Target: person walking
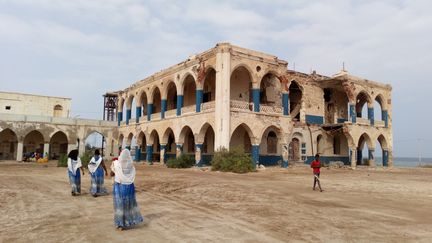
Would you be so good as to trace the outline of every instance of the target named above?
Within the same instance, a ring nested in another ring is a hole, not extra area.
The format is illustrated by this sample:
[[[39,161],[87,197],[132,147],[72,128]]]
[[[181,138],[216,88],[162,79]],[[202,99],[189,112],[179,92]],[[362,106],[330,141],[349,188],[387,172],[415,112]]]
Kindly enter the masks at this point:
[[[104,162],[102,156],[100,156],[100,154],[99,150],[95,150],[94,156],[93,156],[88,165],[88,169],[91,177],[91,186],[90,191],[91,195],[95,197],[105,195],[109,194],[108,193],[104,185],[104,173],[105,171],[105,176],[108,176],[107,170]]]
[[[78,150],[76,150],[76,149],[69,152],[67,161],[68,171],[69,180],[71,187],[71,195],[73,196],[80,195],[81,193],[81,179],[80,168],[84,176],[84,170],[80,159],[78,156]]]
[[[320,176],[320,171],[321,165],[319,153],[315,155],[315,159],[311,164],[311,168],[313,168],[314,180],[313,189],[314,191],[316,186],[317,182],[321,193],[323,191],[321,187],[319,178]]]
[[[117,160],[113,161],[111,165],[111,176],[114,176],[113,194],[114,214],[114,223],[118,230],[122,230],[143,222],[143,218],[140,212],[136,199],[134,181],[136,172],[130,152],[128,149],[124,149],[121,153]]]

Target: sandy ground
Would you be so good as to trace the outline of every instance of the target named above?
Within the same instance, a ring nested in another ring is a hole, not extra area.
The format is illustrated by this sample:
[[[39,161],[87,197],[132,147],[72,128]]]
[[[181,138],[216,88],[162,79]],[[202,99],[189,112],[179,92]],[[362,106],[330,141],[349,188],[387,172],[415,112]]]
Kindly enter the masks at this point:
[[[0,242],[69,242],[73,241],[94,242],[283,242],[432,242],[432,169],[375,169],[363,168],[353,171],[349,169],[323,169],[321,177],[324,192],[313,191],[311,171],[306,166],[287,169],[271,168],[256,173],[238,174],[203,171],[199,169],[175,170],[156,165],[139,165],[136,183],[138,203],[146,223],[126,231],[116,231],[113,225],[112,195],[94,198],[88,194],[90,181],[87,173],[82,181],[83,195],[72,198],[65,168],[57,168],[52,161],[47,166],[31,163],[0,162]],[[112,183],[109,177],[105,182],[110,191]]]

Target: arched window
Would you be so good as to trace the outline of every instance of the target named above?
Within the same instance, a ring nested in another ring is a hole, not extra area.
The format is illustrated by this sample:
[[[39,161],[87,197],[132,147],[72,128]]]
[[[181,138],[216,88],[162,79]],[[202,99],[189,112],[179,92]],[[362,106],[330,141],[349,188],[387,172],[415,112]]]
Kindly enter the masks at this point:
[[[276,154],[277,152],[277,136],[274,131],[270,131],[268,134],[267,139],[267,153],[270,154]]]
[[[54,107],[54,111],[53,116],[56,117],[61,117],[62,115],[63,107],[60,105],[55,105]]]

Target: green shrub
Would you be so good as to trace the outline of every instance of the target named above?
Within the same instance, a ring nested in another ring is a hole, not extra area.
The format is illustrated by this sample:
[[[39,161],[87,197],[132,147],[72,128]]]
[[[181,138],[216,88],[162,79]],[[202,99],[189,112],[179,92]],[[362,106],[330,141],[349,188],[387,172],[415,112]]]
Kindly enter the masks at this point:
[[[238,148],[235,148],[229,151],[225,148],[215,153],[211,162],[212,170],[227,172],[244,173],[255,171],[255,166],[249,154],[244,153],[244,151]]]
[[[86,150],[82,156],[80,157],[82,164],[82,166],[86,168],[88,164],[92,158],[94,154],[94,151],[92,150]]]
[[[179,156],[178,157],[169,159],[166,164],[168,168],[189,168],[195,165],[195,161],[194,158],[185,154],[183,154]]]
[[[67,167],[67,162],[68,158],[67,155],[64,154],[60,155],[60,156],[57,163],[57,167]]]

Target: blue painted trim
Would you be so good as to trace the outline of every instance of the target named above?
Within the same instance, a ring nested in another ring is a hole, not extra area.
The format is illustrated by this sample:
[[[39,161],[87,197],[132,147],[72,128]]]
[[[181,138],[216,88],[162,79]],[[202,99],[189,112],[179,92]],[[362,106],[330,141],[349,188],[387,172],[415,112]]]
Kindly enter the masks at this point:
[[[383,166],[387,167],[388,166],[389,154],[388,150],[384,150],[382,151],[383,153],[382,157],[383,165]]]
[[[374,123],[374,109],[373,107],[369,108],[368,106],[368,118],[370,121],[370,123],[373,127]]]
[[[321,163],[325,164],[329,164],[331,162],[340,161],[344,163],[344,165],[350,165],[350,157],[348,156],[320,156],[320,159]],[[305,163],[306,164],[311,164],[311,162],[316,158],[313,156],[307,156]]]
[[[206,166],[211,165],[211,162],[214,156],[215,155],[209,154],[204,154],[200,157],[202,158],[201,164],[202,166]]]
[[[141,159],[141,151],[140,147],[136,146],[135,149],[135,161],[139,162]]]
[[[167,110],[167,101],[166,99],[162,99],[161,102],[161,119],[164,119],[165,117],[165,113]]]
[[[343,123],[347,121],[347,119],[343,118],[338,118],[337,121],[337,123]]]
[[[177,116],[181,116],[181,110],[183,106],[183,102],[184,98],[183,95],[177,95],[177,110],[176,114]]]
[[[306,115],[306,123],[313,124],[323,124],[324,122],[324,118],[321,116],[310,115]]]
[[[201,89],[197,89],[196,92],[196,112],[201,112],[201,105],[203,101],[203,90]]]
[[[122,121],[123,115],[123,113],[121,111],[119,113],[118,111],[117,117],[118,125],[119,127]]]
[[[260,89],[252,89],[252,95],[254,107],[254,112],[259,112],[260,110]]]
[[[142,112],[142,108],[141,106],[137,106],[136,109],[136,123],[139,123],[139,120],[141,116]]]
[[[382,120],[384,121],[385,125],[385,127],[388,127],[388,111],[386,110],[382,110]]]
[[[147,121],[150,121],[151,119],[151,115],[153,112],[153,104],[147,104]]]
[[[259,145],[252,145],[251,152],[252,161],[254,162],[254,166],[258,165],[259,163]]]
[[[131,109],[127,109],[126,114],[126,125],[130,124],[129,123],[129,121],[131,117]]]
[[[349,107],[349,113],[351,118],[351,122],[354,123],[356,123],[356,119],[355,106],[354,104],[350,104]]]
[[[202,154],[203,144],[195,144],[195,151],[197,151],[199,147],[201,155],[201,157],[200,155],[201,159],[198,161],[196,161],[196,165],[199,167],[203,166],[202,162]]]
[[[153,160],[153,146],[151,145],[147,145],[147,157],[146,159],[149,164],[152,164]]]
[[[284,167],[283,165],[282,156],[278,155],[259,155],[259,164],[263,164],[265,166],[274,166],[280,164]]]
[[[283,93],[282,96],[283,113],[283,115],[289,115],[289,94],[287,93]]]

